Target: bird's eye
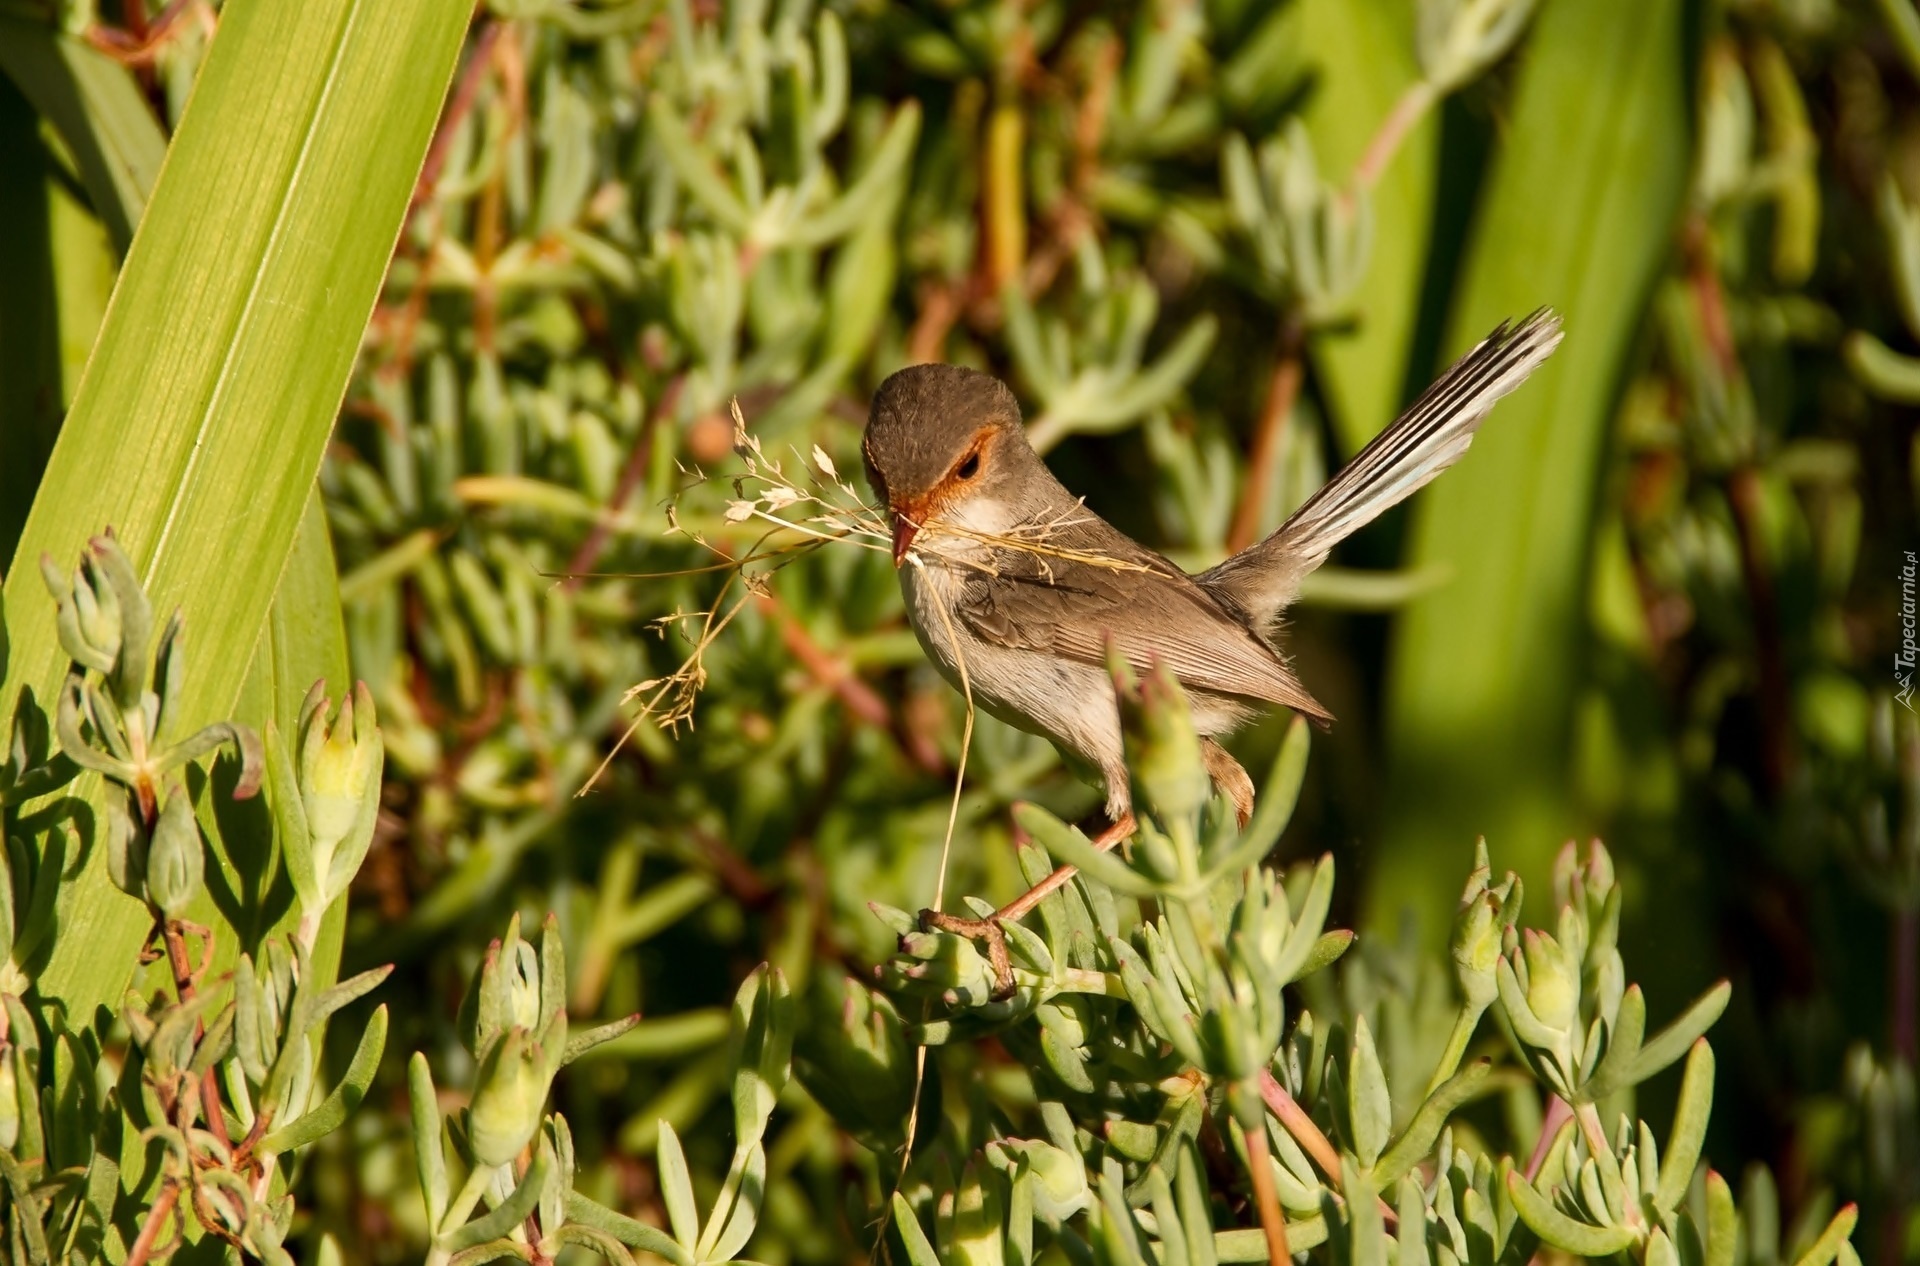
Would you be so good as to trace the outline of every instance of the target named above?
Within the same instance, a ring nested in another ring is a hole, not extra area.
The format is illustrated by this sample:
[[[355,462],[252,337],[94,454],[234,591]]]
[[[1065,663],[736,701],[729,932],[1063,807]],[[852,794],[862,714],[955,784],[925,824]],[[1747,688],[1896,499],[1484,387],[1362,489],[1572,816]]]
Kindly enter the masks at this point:
[[[973,478],[978,472],[980,461],[979,453],[975,452],[968,455],[956,469],[956,476],[964,480]]]

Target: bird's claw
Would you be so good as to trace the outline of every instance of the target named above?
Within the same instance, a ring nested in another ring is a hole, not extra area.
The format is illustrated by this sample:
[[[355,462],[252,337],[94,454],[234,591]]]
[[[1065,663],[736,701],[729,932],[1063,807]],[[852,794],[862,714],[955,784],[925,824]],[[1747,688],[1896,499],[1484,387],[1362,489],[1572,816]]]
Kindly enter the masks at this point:
[[[1005,932],[996,919],[975,919],[942,913],[931,909],[923,909],[918,916],[923,930],[944,932],[961,936],[985,946],[995,983],[990,997],[995,1001],[1005,1001],[1014,995],[1016,988]]]

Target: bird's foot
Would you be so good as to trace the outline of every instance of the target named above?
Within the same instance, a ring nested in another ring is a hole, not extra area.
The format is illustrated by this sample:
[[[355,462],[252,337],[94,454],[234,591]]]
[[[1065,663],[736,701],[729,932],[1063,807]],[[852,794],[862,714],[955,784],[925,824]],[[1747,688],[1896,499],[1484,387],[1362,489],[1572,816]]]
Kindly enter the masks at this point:
[[[1005,933],[997,919],[976,919],[942,913],[931,909],[923,909],[918,916],[922,929],[952,933],[984,945],[994,977],[993,1000],[1003,1001],[1013,996],[1016,988]]]
[[[1030,913],[1047,897],[1071,880],[1077,872],[1072,865],[1060,867],[1018,899],[1003,907],[989,919],[974,919],[923,909],[918,917],[923,930],[949,932],[985,945],[995,982],[991,995],[995,1001],[1004,1001],[1015,993],[1015,982],[1002,922],[1020,920]],[[1090,841],[1095,850],[1109,850],[1132,834],[1136,825],[1134,815],[1128,811]]]

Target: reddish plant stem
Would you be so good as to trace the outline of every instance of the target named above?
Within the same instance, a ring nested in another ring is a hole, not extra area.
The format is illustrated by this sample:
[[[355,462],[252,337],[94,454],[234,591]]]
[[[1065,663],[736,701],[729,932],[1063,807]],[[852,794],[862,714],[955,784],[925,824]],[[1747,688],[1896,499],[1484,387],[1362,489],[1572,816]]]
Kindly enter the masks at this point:
[[[122,20],[128,34],[138,41],[143,41],[147,38],[149,27],[146,12],[146,0],[122,0],[121,7]]]
[[[126,1266],[146,1266],[160,1240],[160,1236],[177,1203],[180,1189],[178,1180],[168,1179],[163,1181],[160,1192],[149,1210],[145,1221],[126,1259]]]
[[[182,15],[193,6],[193,0],[173,0],[150,26],[146,23],[139,3],[130,3],[124,8],[128,27],[124,31],[96,23],[87,30],[84,37],[91,46],[119,64],[130,68],[143,69],[151,65],[158,53],[173,37],[173,29]]]
[[[1229,554],[1237,553],[1253,543],[1258,534],[1265,495],[1274,480],[1281,440],[1302,384],[1304,370],[1301,355],[1304,332],[1298,316],[1289,312],[1283,319],[1277,343],[1275,364],[1266,398],[1257,426],[1241,493],[1225,543]]]
[[[732,898],[750,908],[763,908],[770,904],[777,892],[725,839],[697,826],[688,826],[688,835],[699,848],[711,867],[714,875]]]
[[[1432,85],[1422,80],[1408,86],[1370,140],[1352,174],[1347,202],[1349,211],[1356,195],[1368,192],[1376,185],[1407,136],[1437,99]]]
[[[1597,1155],[1610,1151],[1611,1146],[1600,1118],[1597,1106],[1590,1101],[1573,1110],[1573,1116],[1578,1124],[1590,1153]]]
[[[192,1000],[196,993],[194,982],[195,972],[187,949],[185,935],[179,920],[170,918],[163,921],[163,939],[179,1002],[183,1004]],[[209,1068],[202,1075],[199,1086],[201,1108],[209,1129],[225,1148],[231,1147],[214,1070]],[[196,1024],[196,1035],[205,1035],[204,1023]]]
[[[1290,1261],[1284,1217],[1277,1196],[1263,1121],[1258,1128],[1246,1130],[1250,1176],[1257,1210],[1266,1241],[1270,1266],[1283,1266]]]
[[[1268,1109],[1334,1185],[1338,1189],[1341,1179],[1341,1167],[1338,1153],[1331,1142],[1294,1098],[1269,1072],[1263,1071],[1260,1078],[1260,1093]],[[1382,1198],[1376,1197],[1383,1217],[1389,1226],[1397,1225],[1397,1211]]]
[[[779,626],[783,642],[818,684],[830,690],[858,720],[883,729],[891,729],[892,718],[886,702],[854,673],[847,664],[824,649],[807,632],[797,619],[768,593],[757,599],[762,611],[772,615]]]
[[[906,359],[909,364],[929,363],[939,359],[949,333],[961,314],[965,301],[966,281],[949,284],[933,283],[921,287],[919,311],[908,335]]]
[[[480,86],[484,81],[501,28],[499,23],[481,18],[469,58],[446,111],[437,129],[409,202],[409,216],[423,202],[432,196],[445,165],[458,125],[471,110]]]
[[[1530,1182],[1536,1178],[1556,1137],[1565,1123],[1573,1117],[1573,1109],[1563,1100],[1556,1095],[1551,1097],[1538,1140],[1525,1168],[1524,1175]]]
[[[1337,1181],[1340,1171],[1339,1156],[1330,1141],[1285,1088],[1268,1072],[1262,1072],[1260,1087],[1263,1101],[1285,1129],[1327,1175]]]

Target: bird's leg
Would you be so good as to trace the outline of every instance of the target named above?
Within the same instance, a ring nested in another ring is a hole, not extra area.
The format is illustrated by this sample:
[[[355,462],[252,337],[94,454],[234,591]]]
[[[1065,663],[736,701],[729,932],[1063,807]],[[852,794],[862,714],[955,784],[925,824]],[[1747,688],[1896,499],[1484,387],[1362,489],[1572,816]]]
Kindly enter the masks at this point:
[[[995,976],[994,1000],[1003,1000],[1013,994],[1015,985],[1001,921],[1017,921],[1033,911],[1047,897],[1062,887],[1078,873],[1075,867],[1067,865],[1058,868],[1023,895],[999,910],[988,919],[974,919],[941,913],[930,909],[920,911],[920,922],[923,928],[948,932],[984,943]],[[1104,830],[1090,842],[1097,851],[1110,850],[1133,833],[1136,823],[1130,811]]]
[[[1251,779],[1230,753],[1211,738],[1203,737],[1200,743],[1202,762],[1214,786],[1234,807],[1238,826],[1244,829],[1251,820],[1255,797],[1255,790]]]

